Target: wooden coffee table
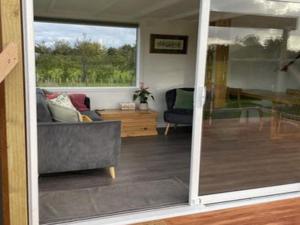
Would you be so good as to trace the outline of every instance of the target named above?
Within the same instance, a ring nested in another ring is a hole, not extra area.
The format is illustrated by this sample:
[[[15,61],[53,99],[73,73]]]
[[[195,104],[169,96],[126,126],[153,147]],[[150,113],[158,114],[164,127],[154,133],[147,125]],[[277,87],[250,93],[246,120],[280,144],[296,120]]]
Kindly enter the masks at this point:
[[[115,109],[111,109],[109,110],[96,110],[97,113],[100,114],[103,120],[117,121],[121,121],[122,125],[121,133],[121,137],[130,137],[147,136],[151,136],[158,135],[157,128],[157,119],[158,113],[154,111],[151,110],[145,111],[138,110],[126,111]]]

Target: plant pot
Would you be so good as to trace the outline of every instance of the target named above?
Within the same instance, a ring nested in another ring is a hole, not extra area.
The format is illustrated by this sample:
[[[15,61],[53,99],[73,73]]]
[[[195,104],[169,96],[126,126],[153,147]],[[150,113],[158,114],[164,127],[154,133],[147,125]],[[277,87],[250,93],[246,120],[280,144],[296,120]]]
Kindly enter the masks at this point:
[[[147,111],[149,109],[148,104],[149,103],[140,103],[139,108],[139,109],[143,111]]]

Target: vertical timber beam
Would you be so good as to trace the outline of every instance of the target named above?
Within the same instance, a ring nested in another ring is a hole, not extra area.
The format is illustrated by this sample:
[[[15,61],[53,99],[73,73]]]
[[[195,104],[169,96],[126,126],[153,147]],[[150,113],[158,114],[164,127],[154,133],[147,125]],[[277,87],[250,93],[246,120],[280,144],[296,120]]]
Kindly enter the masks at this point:
[[[0,85],[0,149],[1,177],[2,211],[3,219],[2,224],[7,225],[28,225],[27,186],[26,146],[25,121],[25,99],[24,84],[22,32],[21,9],[21,0],[0,0],[0,52],[10,43],[13,42],[17,44],[19,62],[12,72],[8,76]]]
[[[215,90],[214,97],[214,107],[218,108],[223,107],[225,106],[227,93],[227,80],[228,72],[229,50],[229,46],[225,45],[218,45],[216,46],[215,57],[215,82],[214,86]],[[214,22],[213,26],[222,27],[228,27],[228,29],[231,25],[231,20],[229,19],[227,20],[221,20]]]

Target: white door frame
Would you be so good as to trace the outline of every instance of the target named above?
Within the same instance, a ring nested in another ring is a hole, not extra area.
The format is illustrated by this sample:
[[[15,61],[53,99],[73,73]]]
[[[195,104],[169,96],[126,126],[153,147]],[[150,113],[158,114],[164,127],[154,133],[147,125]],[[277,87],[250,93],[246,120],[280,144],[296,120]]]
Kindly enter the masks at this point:
[[[203,107],[205,96],[205,74],[209,24],[210,4],[211,0],[201,0],[200,5],[197,56],[194,113],[192,145],[189,199],[189,205],[184,205],[180,206],[134,213],[124,214],[115,216],[65,223],[61,224],[86,225],[98,225],[102,224],[111,225],[120,225],[140,222],[165,218],[203,212],[231,207],[294,197],[300,196],[300,184],[288,185],[277,187],[272,187],[261,190],[249,190],[241,192],[223,193],[222,194],[199,197],[199,183],[200,167]],[[23,12],[24,56],[25,60],[26,104],[27,137],[28,171],[28,190],[29,212],[29,225],[39,225],[38,170],[37,132],[36,111],[36,95],[35,72],[34,30],[33,23],[34,19],[33,12],[33,0],[22,0]],[[266,196],[268,193],[281,194],[281,195],[238,202],[230,202],[239,199],[252,198],[262,196]],[[226,204],[215,204],[224,202],[225,198]],[[208,205],[214,202],[214,205]]]
[[[24,62],[25,84],[26,108],[26,119],[27,141],[27,157],[28,197],[29,225],[39,225],[39,199],[38,195],[39,191],[38,184],[38,171],[37,136],[37,129],[36,96],[35,64],[34,28],[33,25],[34,16],[33,9],[33,0],[22,0],[22,8],[23,30]]]
[[[197,39],[197,55],[196,68],[194,106],[193,128],[192,141],[191,165],[190,186],[190,197],[189,201],[191,205],[195,205],[200,204],[199,200],[199,190],[200,168],[201,149],[202,143],[202,134],[203,112],[203,108],[205,101],[206,95],[205,82],[206,66],[207,50],[208,36],[209,26],[210,4],[210,0],[202,0],[200,5],[199,16],[198,41]]]

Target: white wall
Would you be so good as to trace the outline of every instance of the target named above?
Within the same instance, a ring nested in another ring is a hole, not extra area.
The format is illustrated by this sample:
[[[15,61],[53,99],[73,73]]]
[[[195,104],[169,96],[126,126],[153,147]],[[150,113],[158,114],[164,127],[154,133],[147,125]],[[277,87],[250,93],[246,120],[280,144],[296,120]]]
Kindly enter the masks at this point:
[[[141,46],[143,46],[141,57],[141,80],[145,82],[146,85],[149,85],[154,94],[156,100],[150,104],[151,108],[159,112],[160,113],[159,122],[163,122],[163,113],[166,108],[165,97],[165,92],[170,89],[180,87],[194,87],[195,79],[196,58],[197,40],[197,25],[189,23],[160,23],[145,23],[141,25]],[[162,34],[189,35],[188,55],[164,54],[150,54],[150,34],[156,34]]]
[[[178,87],[194,87],[196,62],[197,36],[197,22],[176,22],[176,23],[156,21],[148,21],[140,23],[140,57],[139,80],[144,82],[150,89],[153,93],[155,98],[155,102],[150,102],[150,108],[159,112],[158,126],[163,126],[163,113],[166,108],[164,96],[167,90]],[[102,89],[84,90],[68,90],[71,92],[75,92],[86,93],[91,99],[92,108],[94,109],[99,108],[110,109],[119,107],[119,103],[132,101],[132,97],[133,91],[137,88],[100,88]],[[150,54],[150,34],[164,34],[185,35],[189,35],[188,55],[164,54]]]

